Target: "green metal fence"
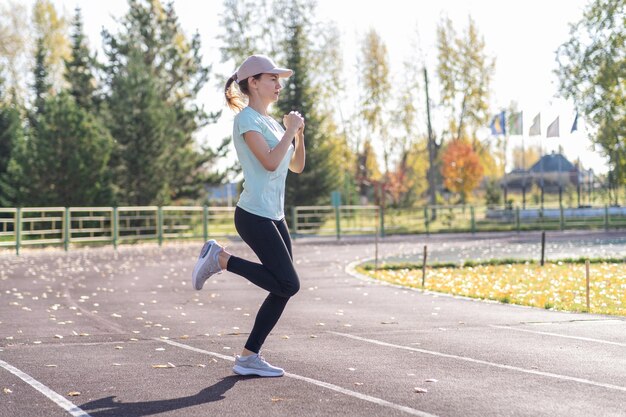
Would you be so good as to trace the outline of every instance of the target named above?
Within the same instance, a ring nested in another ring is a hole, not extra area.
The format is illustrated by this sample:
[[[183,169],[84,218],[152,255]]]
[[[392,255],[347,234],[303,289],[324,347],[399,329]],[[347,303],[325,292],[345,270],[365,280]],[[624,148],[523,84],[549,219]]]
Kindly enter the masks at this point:
[[[338,239],[347,235],[421,234],[426,233],[544,230],[589,229],[608,229],[626,228],[626,208],[609,206],[578,208],[527,206],[523,209],[519,207],[458,205],[454,206],[433,206],[399,209],[381,208],[377,206],[347,206],[306,206],[294,207],[291,212],[290,226],[294,238],[306,236],[334,236]],[[116,245],[141,241],[152,241],[161,244],[166,240],[202,239],[237,236],[233,221],[234,207],[182,206],[142,206],[138,207],[50,207],[0,208],[0,247],[14,248],[17,254],[25,246],[61,245],[67,250],[70,246],[95,243]]]

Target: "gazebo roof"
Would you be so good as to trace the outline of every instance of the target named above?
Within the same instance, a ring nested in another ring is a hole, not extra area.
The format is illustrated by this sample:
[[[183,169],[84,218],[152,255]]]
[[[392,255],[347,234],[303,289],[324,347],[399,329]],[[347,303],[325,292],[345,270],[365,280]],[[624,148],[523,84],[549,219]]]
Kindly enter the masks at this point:
[[[542,171],[544,172],[567,172],[576,170],[576,167],[563,156],[562,154],[553,152],[552,154],[542,156],[529,170],[529,172],[536,172],[538,173]]]

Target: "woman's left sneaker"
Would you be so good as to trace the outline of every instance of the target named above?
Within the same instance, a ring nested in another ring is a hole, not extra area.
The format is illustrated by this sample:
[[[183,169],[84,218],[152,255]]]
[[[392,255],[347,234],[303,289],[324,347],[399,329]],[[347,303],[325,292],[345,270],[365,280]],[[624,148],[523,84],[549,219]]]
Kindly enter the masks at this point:
[[[284,369],[270,365],[260,354],[254,354],[246,357],[236,356],[235,365],[232,370],[237,374],[242,375],[255,375],[265,377],[279,377],[284,375]]]
[[[218,257],[219,253],[224,249],[215,240],[211,239],[204,244],[197,261],[192,274],[192,282],[194,289],[201,290],[206,280],[208,280],[212,275],[221,273],[222,270],[219,264]]]

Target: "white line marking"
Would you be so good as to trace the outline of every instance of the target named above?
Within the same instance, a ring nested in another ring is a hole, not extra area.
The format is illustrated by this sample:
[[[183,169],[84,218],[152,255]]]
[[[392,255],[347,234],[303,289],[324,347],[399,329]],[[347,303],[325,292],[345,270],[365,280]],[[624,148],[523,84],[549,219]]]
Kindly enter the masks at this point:
[[[382,406],[387,407],[413,415],[424,417],[437,417],[437,416],[412,408],[389,402],[385,400],[343,388],[336,385],[311,378],[291,373],[286,372],[284,376],[288,377],[306,382],[350,396],[376,404]],[[235,360],[232,356],[228,356],[213,352],[197,348],[170,340],[154,339],[167,344],[196,352],[213,356],[233,362]]]
[[[490,325],[490,327],[495,328],[501,329],[512,330],[521,332],[525,332],[537,334],[553,336],[557,337],[573,339],[593,342],[614,345],[619,346],[626,347],[626,343],[622,343],[609,341],[598,339],[583,337],[564,335],[556,333],[544,332],[536,331],[525,329],[517,328],[508,326]]]
[[[27,374],[7,363],[1,360],[0,361],[0,366],[19,378],[40,392],[73,416],[78,417],[91,417],[90,415],[71,402],[66,399],[62,396],[44,385]]]
[[[343,333],[329,331],[329,333],[353,339],[383,346],[412,351],[418,352],[441,357],[465,361],[494,367],[542,376],[577,382],[585,384],[626,392],[626,387],[592,381],[587,379],[568,376],[546,372],[533,370],[502,364],[485,361],[468,357],[460,356],[405,346],[393,344],[377,340],[365,338]]]

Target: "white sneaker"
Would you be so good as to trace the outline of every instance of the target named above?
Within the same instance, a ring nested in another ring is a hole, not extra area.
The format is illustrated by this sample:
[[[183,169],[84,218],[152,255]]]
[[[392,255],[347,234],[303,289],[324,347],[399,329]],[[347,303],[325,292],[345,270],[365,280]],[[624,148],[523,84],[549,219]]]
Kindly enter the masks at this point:
[[[242,357],[237,354],[233,370],[236,374],[243,375],[255,375],[265,377],[279,377],[284,375],[284,369],[270,365],[260,354],[254,354],[249,356]]]
[[[208,280],[212,275],[221,273],[222,270],[219,264],[218,257],[223,248],[214,240],[208,240],[203,246],[193,271],[192,276],[192,282],[194,289],[201,290],[206,280]]]

